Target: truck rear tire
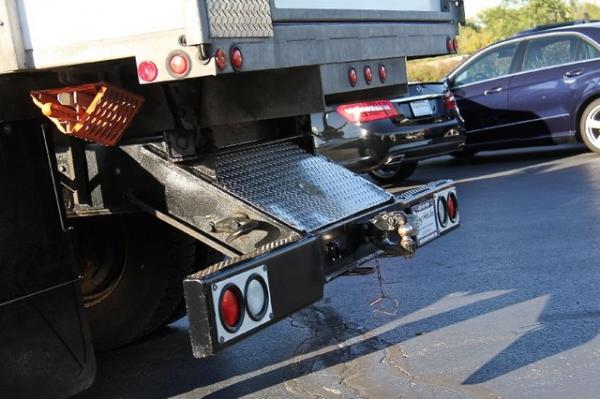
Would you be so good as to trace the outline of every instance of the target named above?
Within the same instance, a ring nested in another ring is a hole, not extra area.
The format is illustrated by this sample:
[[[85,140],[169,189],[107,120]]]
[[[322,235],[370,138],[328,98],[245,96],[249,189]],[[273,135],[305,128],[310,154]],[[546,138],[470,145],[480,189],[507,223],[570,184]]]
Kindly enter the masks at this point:
[[[165,325],[183,298],[182,280],[193,268],[195,257],[195,241],[165,224],[142,214],[114,217],[102,217],[77,221],[75,234],[77,258],[83,279],[81,284],[90,327],[96,348],[100,350],[108,350],[128,344],[145,336]]]

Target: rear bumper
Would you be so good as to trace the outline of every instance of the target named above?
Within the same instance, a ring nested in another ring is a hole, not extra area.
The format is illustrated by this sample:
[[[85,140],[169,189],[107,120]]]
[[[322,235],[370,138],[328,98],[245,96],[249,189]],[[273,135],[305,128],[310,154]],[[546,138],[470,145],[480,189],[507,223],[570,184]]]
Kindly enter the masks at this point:
[[[457,136],[447,137],[436,140],[424,141],[409,147],[405,145],[391,147],[388,152],[389,158],[383,163],[391,165],[399,161],[417,161],[434,157],[448,154],[456,151],[460,151],[464,146],[465,139],[463,134],[458,134]]]
[[[322,298],[325,284],[352,268],[381,253],[381,247],[368,238],[366,227],[372,219],[384,213],[404,212],[415,227],[413,238],[420,246],[458,227],[460,222],[459,216],[443,225],[436,219],[433,229],[421,221],[423,215],[417,211],[425,205],[433,204],[432,212],[438,215],[439,197],[446,197],[455,191],[452,181],[440,181],[405,193],[395,197],[393,202],[307,236],[275,243],[254,253],[220,263],[198,273],[188,276],[184,282],[193,351],[196,358],[209,356],[261,330]],[[234,284],[244,293],[244,278],[258,274],[263,274],[268,286],[269,310],[259,322],[246,317],[237,331],[233,333],[224,327],[219,316],[219,308],[216,304],[223,289]]]
[[[344,128],[344,136],[327,140],[317,139],[317,152],[358,173],[364,173],[386,164],[399,164],[403,161],[416,161],[443,155],[461,150],[464,145],[466,138],[462,122],[457,119],[451,119],[444,122],[403,127],[394,126],[387,121],[383,126],[373,125],[372,130],[368,130],[372,126],[358,127],[350,124]],[[373,131],[380,126],[390,131],[380,132]]]

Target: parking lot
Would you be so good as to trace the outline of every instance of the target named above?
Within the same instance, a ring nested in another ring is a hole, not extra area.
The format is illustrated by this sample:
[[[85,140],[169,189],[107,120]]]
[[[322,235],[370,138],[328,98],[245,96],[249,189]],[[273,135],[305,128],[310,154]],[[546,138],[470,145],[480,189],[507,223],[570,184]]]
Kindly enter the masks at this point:
[[[458,180],[462,228],[420,250],[415,260],[380,259],[383,289],[389,297],[373,307],[371,303],[381,295],[376,274],[340,278],[327,286],[325,299],[211,359],[199,360],[192,358],[185,320],[135,345],[98,356],[98,374],[95,385],[80,398],[124,397],[129,398],[175,397],[334,398],[597,398],[600,393],[600,157],[577,146],[566,146],[484,153],[467,162],[445,157],[424,162],[408,183],[415,184],[447,177]]]

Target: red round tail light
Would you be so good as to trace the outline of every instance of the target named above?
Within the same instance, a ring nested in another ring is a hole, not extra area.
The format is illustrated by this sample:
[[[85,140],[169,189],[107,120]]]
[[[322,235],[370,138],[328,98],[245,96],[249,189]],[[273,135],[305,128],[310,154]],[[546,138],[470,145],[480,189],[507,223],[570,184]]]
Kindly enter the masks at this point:
[[[216,64],[219,69],[219,70],[223,71],[226,69],[228,60],[227,61],[227,56],[224,50],[222,49],[217,49],[215,53],[215,60]]]
[[[384,65],[380,65],[379,68],[379,77],[381,82],[384,83],[387,79],[387,70],[385,66]]]
[[[455,222],[457,218],[458,214],[458,204],[456,196],[454,193],[450,193],[446,201],[447,202],[448,216],[452,222]]]
[[[167,59],[167,68],[169,72],[173,77],[180,78],[185,77],[189,72],[191,68],[191,63],[190,59],[188,55],[182,51],[176,51],[171,53]]]
[[[157,78],[158,74],[158,69],[155,63],[148,60],[146,60],[139,63],[137,71],[140,80],[146,82],[153,82]]]
[[[370,66],[366,66],[364,69],[364,76],[365,80],[368,85],[371,84],[371,83],[373,79],[373,72]]]
[[[230,332],[234,332],[238,330],[243,322],[244,308],[243,297],[241,292],[237,286],[231,284],[226,286],[221,293],[219,300],[219,308],[220,318],[224,328]]]
[[[240,49],[236,47],[233,47],[231,51],[230,56],[232,67],[237,71],[241,70],[244,62],[243,55]]]
[[[455,47],[454,46],[454,41],[452,38],[448,37],[447,40],[447,51],[450,53],[455,53],[456,51]]]
[[[350,83],[352,87],[356,86],[356,85],[358,81],[358,77],[357,72],[355,68],[350,68],[348,72],[348,78]]]

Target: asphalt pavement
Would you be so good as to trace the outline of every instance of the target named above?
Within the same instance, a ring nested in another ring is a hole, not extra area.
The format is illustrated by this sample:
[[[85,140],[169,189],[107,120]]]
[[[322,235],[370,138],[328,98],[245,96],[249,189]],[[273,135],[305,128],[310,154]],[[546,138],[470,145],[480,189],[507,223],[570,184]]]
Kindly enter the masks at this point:
[[[414,260],[380,259],[382,285],[375,274],[340,278],[327,286],[325,299],[210,359],[199,360],[192,358],[185,318],[142,342],[117,351],[98,355],[98,373],[95,385],[80,398],[201,398],[502,398],[600,398],[600,155],[589,153],[577,145],[484,153],[467,162],[444,157],[422,163],[409,185],[449,177],[458,182],[462,228],[422,248]],[[386,298],[373,307],[372,302],[381,296],[381,286]]]

